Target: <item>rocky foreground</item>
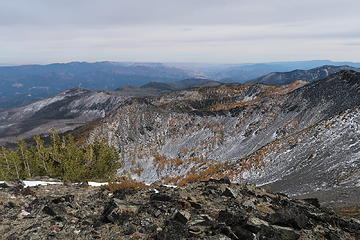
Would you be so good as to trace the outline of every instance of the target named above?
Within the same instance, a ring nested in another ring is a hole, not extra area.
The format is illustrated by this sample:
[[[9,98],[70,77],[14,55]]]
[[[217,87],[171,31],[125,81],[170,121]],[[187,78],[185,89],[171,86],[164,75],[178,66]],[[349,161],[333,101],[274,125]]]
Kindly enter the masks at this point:
[[[162,186],[137,188],[125,187],[113,192],[101,187],[92,187],[84,185],[50,185],[24,188],[20,186],[9,187],[3,184],[0,190],[0,238],[9,240],[22,239],[172,239],[212,239],[216,240],[237,239],[303,239],[310,239],[353,240],[360,239],[360,222],[353,219],[342,219],[335,215],[331,210],[320,207],[316,199],[298,200],[291,199],[284,195],[271,193],[251,185],[239,185],[231,184],[227,179],[193,183],[178,188]]]

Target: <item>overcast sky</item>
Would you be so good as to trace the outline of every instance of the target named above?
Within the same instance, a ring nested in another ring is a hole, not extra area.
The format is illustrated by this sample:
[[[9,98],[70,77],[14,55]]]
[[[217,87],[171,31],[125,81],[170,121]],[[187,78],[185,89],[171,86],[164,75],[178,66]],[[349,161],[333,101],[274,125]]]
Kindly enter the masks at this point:
[[[1,0],[0,5],[0,63],[6,64],[41,63],[77,61],[100,61],[104,60],[121,61],[180,62],[259,62],[320,59],[360,61],[360,0],[58,0]]]

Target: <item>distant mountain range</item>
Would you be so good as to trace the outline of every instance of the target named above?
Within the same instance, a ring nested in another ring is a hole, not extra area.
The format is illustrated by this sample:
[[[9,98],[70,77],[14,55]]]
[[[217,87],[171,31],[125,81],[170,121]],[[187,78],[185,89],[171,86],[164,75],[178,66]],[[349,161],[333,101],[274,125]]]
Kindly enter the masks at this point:
[[[38,100],[53,96],[70,88],[79,87],[95,90],[112,90],[127,85],[140,86],[152,81],[160,81],[167,82],[186,79],[192,76],[189,72],[176,68],[164,66],[163,64],[135,63],[125,63],[103,62],[92,63],[80,62],[71,62],[73,63],[42,65],[30,65],[18,66],[0,67],[0,109],[21,105]]]
[[[283,62],[261,63],[249,64],[215,65],[217,66],[211,65],[207,69],[204,65],[197,69],[210,78],[216,80],[225,81],[223,80],[234,81],[244,83],[248,81],[262,76],[272,72],[285,72],[292,71],[297,69],[308,70],[314,68],[320,67],[326,65],[332,65],[341,66],[345,65],[360,68],[360,63],[348,62],[338,62],[326,60],[313,60],[311,61],[305,61]],[[193,69],[189,67],[185,69]]]
[[[336,62],[321,60],[315,61],[283,62],[249,64],[217,64],[195,63],[157,63],[103,62],[89,63],[83,62],[59,63],[44,65],[0,66],[0,109],[8,108],[22,105],[53,96],[68,89],[79,87],[94,90],[114,90],[123,87],[132,94],[147,95],[159,94],[159,90],[159,86],[155,88],[155,92],[151,92],[148,87],[146,90],[137,88],[152,82],[157,82],[168,83],[181,80],[194,78],[199,79],[199,77],[210,79],[220,82],[237,82],[242,83],[262,76],[272,72],[285,72],[300,69],[307,70],[324,65],[348,65],[354,67],[360,67],[360,63],[342,62]],[[176,85],[168,86],[163,85],[162,88],[178,89]]]
[[[297,80],[302,80],[310,82],[314,82],[327,77],[332,74],[333,74],[342,70],[351,70],[355,71],[360,72],[360,68],[356,68],[349,66],[338,66],[327,65],[309,70],[296,70],[289,72],[276,72],[270,73],[258,78],[249,81],[246,83],[262,83],[268,85],[283,85],[288,84]]]

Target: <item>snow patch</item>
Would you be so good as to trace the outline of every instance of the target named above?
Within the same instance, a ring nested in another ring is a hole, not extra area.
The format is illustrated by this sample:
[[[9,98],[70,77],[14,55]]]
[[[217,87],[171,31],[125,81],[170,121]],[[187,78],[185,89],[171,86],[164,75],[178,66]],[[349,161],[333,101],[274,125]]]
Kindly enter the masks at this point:
[[[23,182],[25,186],[26,187],[30,187],[42,185],[60,184],[64,184],[61,182],[55,182],[39,181],[23,181]]]
[[[165,185],[161,185],[169,188],[176,188],[178,187],[174,185],[170,185],[164,184]]]
[[[88,182],[88,185],[91,186],[97,187],[107,185],[109,184],[106,182],[101,182],[103,183],[97,182]]]
[[[276,180],[273,180],[266,182],[258,184],[255,185],[258,187],[266,185],[279,181],[279,179],[274,179]]]
[[[63,184],[63,182],[58,182],[40,181],[23,181],[25,187],[31,187],[43,185],[50,185],[59,184]],[[97,187],[105,185],[109,184],[106,182],[101,182],[103,183],[97,182],[88,182],[88,185],[91,186]],[[0,181],[0,184],[3,184],[4,182],[5,181]]]

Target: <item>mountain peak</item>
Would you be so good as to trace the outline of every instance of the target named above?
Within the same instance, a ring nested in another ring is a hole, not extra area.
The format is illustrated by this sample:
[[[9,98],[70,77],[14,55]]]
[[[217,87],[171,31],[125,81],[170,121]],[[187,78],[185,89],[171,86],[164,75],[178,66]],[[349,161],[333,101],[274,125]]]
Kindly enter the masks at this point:
[[[304,80],[310,82],[319,81],[317,80],[323,79],[333,74],[343,70],[349,70],[356,71],[360,72],[360,69],[352,67],[345,65],[341,66],[327,65],[322,66],[308,70],[299,70],[299,69],[288,72],[275,72],[267,74],[259,78],[250,81],[248,82],[255,83],[261,83],[271,85],[282,85],[290,83],[297,80]]]

